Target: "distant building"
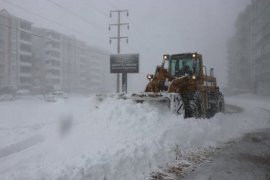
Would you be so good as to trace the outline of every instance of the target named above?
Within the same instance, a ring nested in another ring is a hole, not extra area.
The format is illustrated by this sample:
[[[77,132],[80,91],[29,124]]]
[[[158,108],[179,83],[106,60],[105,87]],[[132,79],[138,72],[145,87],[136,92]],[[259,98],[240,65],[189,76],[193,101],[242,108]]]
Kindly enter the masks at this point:
[[[252,50],[251,52],[252,66],[252,81],[255,93],[264,94],[270,95],[270,1],[258,0],[253,0],[250,8],[251,18],[251,24],[250,28],[252,32],[252,35],[250,41],[251,46]]]
[[[266,94],[270,95],[270,1],[258,0],[252,0],[252,2],[239,16],[235,24],[236,28],[236,33],[233,38],[229,41],[228,46],[228,57],[229,61],[228,66],[228,86],[243,92],[252,92],[266,95]]]
[[[104,84],[105,84],[103,78],[107,79],[112,82],[113,77],[108,76],[109,69],[103,69],[107,62],[109,66],[109,53],[103,50],[97,48],[91,47],[82,41],[78,40],[74,37],[62,35],[63,59],[63,90],[70,92],[87,93],[108,92],[105,90],[110,88],[109,87],[103,88]]]
[[[78,88],[79,84],[79,80],[78,82],[79,77],[79,73],[78,68],[79,70],[78,56],[80,52],[79,51],[78,47],[77,40],[74,36],[70,36],[62,35],[62,56],[63,60],[62,61],[63,75],[62,79],[63,79],[62,85],[62,89],[67,92],[76,92]]]
[[[37,93],[45,93],[54,90],[63,90],[72,93],[84,93],[111,92],[112,87],[111,82],[114,82],[115,77],[109,74],[109,53],[101,49],[92,47],[85,42],[77,39],[73,36],[68,36],[51,29],[35,27],[32,27],[32,23],[26,20],[14,16],[10,14],[5,10],[1,10],[0,13],[0,93],[5,89],[27,89]]]
[[[87,51],[88,51],[87,46],[85,42],[79,41],[79,54],[78,58],[79,68],[78,67],[79,75],[78,81],[79,83],[78,90],[82,92],[89,92],[89,83],[90,83],[92,79],[88,79],[90,71],[91,71],[91,66],[89,66],[89,61],[90,57],[88,56]]]
[[[0,89],[4,88],[25,89],[30,89],[32,85],[32,37],[31,35],[32,23],[28,21],[14,16],[10,14],[5,10],[1,10],[0,13]]]
[[[246,90],[250,91],[251,83],[251,58],[250,53],[251,49],[250,44],[250,15],[249,11],[245,10],[247,11],[241,13],[238,17],[235,23],[235,26],[237,30],[235,35],[233,37],[228,43],[228,57],[229,61],[228,66],[228,86],[239,90],[240,91],[246,91]]]
[[[41,91],[62,90],[72,93],[95,93],[103,91],[105,92],[108,87],[104,90],[102,86],[104,85],[103,78],[110,78],[107,73],[105,73],[103,68],[105,63],[109,63],[109,53],[103,50],[91,47],[84,42],[77,39],[73,36],[68,36],[49,29],[33,27],[33,33],[38,36],[33,37],[33,56],[34,62],[33,81],[36,87],[41,89]],[[109,68],[105,70],[105,71],[109,72]]]
[[[109,54],[104,51],[99,50],[92,47],[88,47],[88,53],[89,61],[88,61],[90,69],[88,76],[89,76],[88,79],[91,80],[88,87],[90,92],[106,92],[106,86],[104,89],[104,85],[108,86],[104,80],[104,78],[106,78],[110,80],[112,80],[106,73],[106,69],[104,72],[104,68],[106,61],[109,63]],[[109,68],[107,70],[109,73]]]
[[[38,36],[33,36],[33,47],[34,67],[38,67],[37,68],[34,72],[33,77],[34,75],[34,81],[38,87],[42,86],[49,90],[52,89],[56,90],[60,90],[62,87],[62,59],[61,34],[53,30],[50,30],[42,28],[33,27],[32,32]],[[42,80],[37,78],[42,77]]]

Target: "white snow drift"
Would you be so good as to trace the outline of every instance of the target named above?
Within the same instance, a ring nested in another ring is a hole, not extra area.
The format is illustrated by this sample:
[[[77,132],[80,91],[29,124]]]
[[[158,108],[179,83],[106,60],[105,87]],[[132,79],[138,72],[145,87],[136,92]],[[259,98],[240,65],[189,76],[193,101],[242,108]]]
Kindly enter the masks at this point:
[[[171,114],[169,110],[158,105],[142,104],[137,104],[129,100],[119,100],[108,98],[101,102],[97,101],[94,97],[76,97],[51,103],[36,98],[13,101],[0,102],[0,179],[104,179],[105,177],[109,180],[143,179],[158,166],[171,162],[175,159],[177,145],[183,154],[196,151],[202,148],[214,147],[233,138],[236,138],[247,132],[270,126],[269,117],[270,100],[249,95],[241,96],[226,98],[226,102],[240,106],[244,108],[244,113],[224,114],[220,113],[210,119],[187,119]]]

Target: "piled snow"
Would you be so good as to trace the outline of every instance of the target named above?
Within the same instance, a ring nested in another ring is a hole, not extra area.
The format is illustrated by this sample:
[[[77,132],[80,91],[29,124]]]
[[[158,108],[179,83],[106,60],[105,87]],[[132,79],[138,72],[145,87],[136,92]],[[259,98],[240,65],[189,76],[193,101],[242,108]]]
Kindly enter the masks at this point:
[[[247,132],[270,126],[268,109],[270,105],[270,100],[248,95],[227,98],[225,102],[238,105],[244,108],[244,113],[224,114],[220,113],[210,119],[187,119],[171,114],[169,110],[158,105],[135,103],[129,100],[119,100],[108,98],[101,102],[97,101],[94,97],[76,97],[54,103],[49,103],[39,99],[34,99],[5,102],[0,102],[0,179],[109,179],[143,179],[158,166],[174,161],[179,149],[183,153],[194,152],[202,148],[214,147],[233,138],[236,138]]]

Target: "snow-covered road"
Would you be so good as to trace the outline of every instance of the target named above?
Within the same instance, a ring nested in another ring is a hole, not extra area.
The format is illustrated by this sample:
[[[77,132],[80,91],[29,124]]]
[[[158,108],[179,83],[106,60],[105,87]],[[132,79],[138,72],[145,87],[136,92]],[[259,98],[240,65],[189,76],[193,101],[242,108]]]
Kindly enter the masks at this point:
[[[245,133],[261,128],[270,127],[269,114],[265,110],[270,110],[270,99],[249,95],[230,97],[225,99],[227,103],[244,108],[242,113],[236,113],[218,114],[210,119],[184,119],[157,105],[143,104],[137,104],[129,100],[117,100],[108,98],[101,102],[97,101],[95,97],[74,97],[54,103],[49,103],[40,98],[32,98],[7,102],[0,102],[0,179],[105,179],[144,179],[159,166],[174,161],[179,153],[182,155],[199,152],[203,149],[210,149],[230,140],[239,137]]]
[[[200,166],[183,178],[180,179],[185,180],[192,180],[196,179],[205,180],[229,180],[266,180],[270,179],[270,128],[257,131],[259,132],[248,133],[240,139],[227,143],[224,147],[217,150],[206,159],[211,159],[211,162],[205,162]]]

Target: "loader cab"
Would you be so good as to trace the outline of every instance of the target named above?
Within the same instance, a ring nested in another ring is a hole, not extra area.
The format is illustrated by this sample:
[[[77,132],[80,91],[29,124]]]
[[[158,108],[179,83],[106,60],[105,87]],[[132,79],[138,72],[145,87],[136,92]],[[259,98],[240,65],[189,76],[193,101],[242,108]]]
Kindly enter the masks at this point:
[[[169,71],[172,76],[175,77],[189,76],[193,77],[193,79],[199,78],[200,77],[201,69],[201,55],[197,53],[187,53],[185,54],[181,54],[171,55],[169,61]]]

